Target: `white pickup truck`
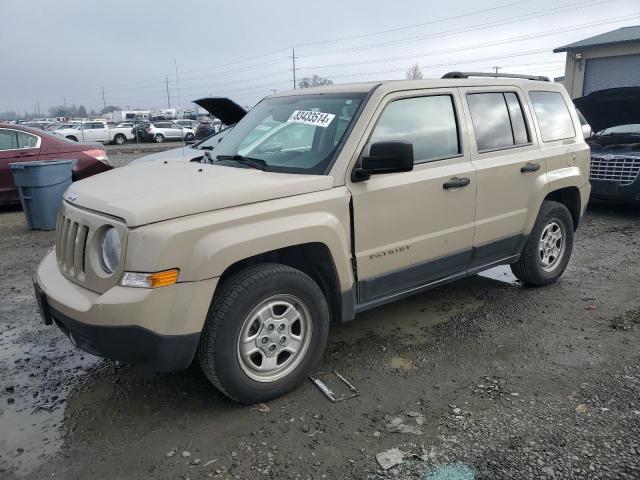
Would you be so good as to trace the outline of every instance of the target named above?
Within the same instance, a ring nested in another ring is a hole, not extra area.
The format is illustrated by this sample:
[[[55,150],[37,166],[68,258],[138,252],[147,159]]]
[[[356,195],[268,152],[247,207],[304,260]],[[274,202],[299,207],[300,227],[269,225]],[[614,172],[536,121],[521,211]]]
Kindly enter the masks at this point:
[[[57,130],[54,133],[62,136],[74,141],[88,141],[106,143],[113,143],[121,145],[135,138],[131,126],[123,127],[110,127],[106,122],[98,121],[90,121],[86,123],[80,124],[72,128],[68,128]]]

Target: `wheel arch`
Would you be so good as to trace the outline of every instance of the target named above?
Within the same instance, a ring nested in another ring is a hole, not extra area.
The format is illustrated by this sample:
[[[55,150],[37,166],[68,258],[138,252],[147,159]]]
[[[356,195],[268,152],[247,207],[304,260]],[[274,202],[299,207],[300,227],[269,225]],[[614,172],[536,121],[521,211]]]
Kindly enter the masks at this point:
[[[582,203],[580,191],[576,186],[569,186],[554,190],[548,193],[544,200],[554,201],[562,204],[567,207],[572,217],[574,230],[578,229],[582,208]]]
[[[340,282],[336,266],[328,246],[320,242],[307,243],[289,246],[257,254],[237,261],[228,266],[223,272],[217,285],[215,295],[228,278],[240,271],[251,266],[262,263],[275,263],[289,266],[297,269],[306,274],[316,282],[322,291],[328,303],[332,322],[340,322],[342,304]]]

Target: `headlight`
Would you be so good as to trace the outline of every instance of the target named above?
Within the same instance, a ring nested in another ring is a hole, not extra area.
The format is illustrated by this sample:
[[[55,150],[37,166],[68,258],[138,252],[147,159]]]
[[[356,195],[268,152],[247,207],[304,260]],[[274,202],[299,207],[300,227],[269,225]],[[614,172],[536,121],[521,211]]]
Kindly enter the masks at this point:
[[[120,238],[115,228],[109,227],[104,234],[101,244],[100,255],[102,266],[105,272],[109,274],[113,273],[119,266],[121,255],[121,243]]]

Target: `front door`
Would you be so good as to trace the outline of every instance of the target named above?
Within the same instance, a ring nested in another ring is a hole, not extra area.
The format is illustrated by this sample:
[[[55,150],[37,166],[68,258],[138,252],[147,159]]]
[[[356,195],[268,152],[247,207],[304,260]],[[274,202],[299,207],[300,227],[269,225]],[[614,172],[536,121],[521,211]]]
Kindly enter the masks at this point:
[[[354,237],[358,279],[358,303],[363,304],[381,299],[389,299],[452,276],[465,274],[472,255],[476,193],[476,171],[470,160],[459,98],[456,89],[410,91],[389,95],[378,110],[376,122],[369,133],[361,155],[366,155],[373,143],[384,141],[407,141],[412,143],[414,155],[414,170],[409,172],[375,175],[363,182],[347,182],[353,198]]]

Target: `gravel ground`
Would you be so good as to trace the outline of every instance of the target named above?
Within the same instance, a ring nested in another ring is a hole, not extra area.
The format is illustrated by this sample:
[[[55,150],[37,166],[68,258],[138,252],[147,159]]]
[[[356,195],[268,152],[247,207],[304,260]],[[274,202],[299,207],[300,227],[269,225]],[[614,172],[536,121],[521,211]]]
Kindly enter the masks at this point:
[[[640,254],[640,212],[631,208],[598,206],[591,208],[577,233],[573,259],[559,284],[544,288],[525,288],[516,283],[507,269],[500,268],[358,316],[355,321],[333,328],[321,370],[337,370],[359,388],[362,395],[341,403],[330,404],[310,382],[268,405],[241,406],[227,400],[211,387],[196,366],[185,372],[145,375],[125,366],[78,352],[60,332],[38,322],[30,275],[53,240],[53,232],[28,232],[19,211],[0,212],[0,375],[0,478],[129,479],[170,478],[372,479],[385,478],[433,480],[582,478],[640,479]]]

